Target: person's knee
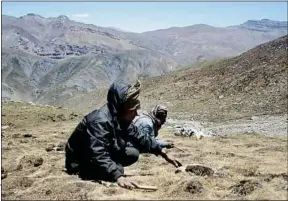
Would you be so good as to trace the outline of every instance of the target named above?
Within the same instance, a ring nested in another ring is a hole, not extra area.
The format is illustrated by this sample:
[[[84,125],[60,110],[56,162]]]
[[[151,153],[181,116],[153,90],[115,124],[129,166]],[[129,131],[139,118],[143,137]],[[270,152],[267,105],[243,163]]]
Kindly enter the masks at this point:
[[[138,161],[139,157],[139,153],[140,154],[138,150],[139,149],[137,149],[133,147],[128,147],[126,148],[127,160],[127,164],[124,164],[127,166],[132,164]]]

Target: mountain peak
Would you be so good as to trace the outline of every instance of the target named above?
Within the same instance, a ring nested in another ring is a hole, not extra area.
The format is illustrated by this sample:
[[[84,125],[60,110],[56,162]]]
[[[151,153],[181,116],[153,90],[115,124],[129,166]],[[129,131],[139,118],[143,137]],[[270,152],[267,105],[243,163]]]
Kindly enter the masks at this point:
[[[249,20],[239,26],[246,27],[256,27],[260,28],[261,26],[261,28],[265,27],[269,28],[267,27],[287,27],[287,21],[276,21],[268,19],[263,19],[259,20]]]
[[[25,16],[36,17],[38,17],[43,18],[43,17],[37,14],[33,13],[29,13]]]
[[[64,15],[61,15],[57,17],[57,19],[62,20],[69,20],[69,18],[68,17]]]

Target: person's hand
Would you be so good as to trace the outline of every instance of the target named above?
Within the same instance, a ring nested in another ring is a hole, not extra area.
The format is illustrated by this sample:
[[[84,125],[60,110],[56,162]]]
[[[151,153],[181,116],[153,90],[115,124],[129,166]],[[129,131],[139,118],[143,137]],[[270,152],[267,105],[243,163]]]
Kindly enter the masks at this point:
[[[165,147],[165,148],[170,149],[175,147],[174,144],[175,143],[168,143]]]
[[[182,166],[182,165],[178,160],[168,157],[164,159],[169,163],[173,165],[177,168]]]
[[[136,188],[135,187],[134,183],[130,181],[122,176],[117,179],[117,183],[120,187],[130,189]]]
[[[168,156],[166,153],[162,152],[161,155],[167,162],[173,165],[177,168],[183,165],[179,162],[179,161]]]

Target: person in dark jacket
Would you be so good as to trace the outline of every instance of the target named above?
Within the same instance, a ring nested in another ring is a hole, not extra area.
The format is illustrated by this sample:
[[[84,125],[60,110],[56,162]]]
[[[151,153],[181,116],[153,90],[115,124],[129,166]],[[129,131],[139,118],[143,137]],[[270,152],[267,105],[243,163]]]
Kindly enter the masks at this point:
[[[138,80],[135,85],[128,84],[122,81],[116,81],[109,87],[107,98],[107,103],[97,110],[92,111],[83,118],[69,138],[65,148],[66,154],[65,166],[68,174],[78,174],[83,179],[117,181],[119,186],[127,188],[134,188],[133,182],[131,182],[124,177],[124,167],[133,164],[138,160],[139,152],[144,153],[152,153],[157,156],[160,155],[168,161],[177,167],[177,161],[169,158],[162,150],[154,138],[141,134],[132,122],[135,117],[140,106],[139,95],[141,86]],[[128,146],[127,142],[131,142],[134,146]]]
[[[139,131],[144,135],[148,135],[156,139],[156,142],[163,148],[173,148],[175,144],[158,139],[157,140],[158,132],[166,121],[168,111],[166,107],[162,105],[157,105],[152,108],[150,112],[146,113],[145,112],[143,113],[139,116],[135,118],[133,122],[136,127],[138,127]]]

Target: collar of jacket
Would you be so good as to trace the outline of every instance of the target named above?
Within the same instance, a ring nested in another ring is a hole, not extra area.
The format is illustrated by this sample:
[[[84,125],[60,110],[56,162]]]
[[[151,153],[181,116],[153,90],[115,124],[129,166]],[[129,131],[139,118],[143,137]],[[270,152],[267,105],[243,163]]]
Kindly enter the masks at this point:
[[[156,138],[158,135],[157,125],[157,121],[155,117],[149,113],[143,113],[144,115],[151,119],[153,124],[155,135]]]

